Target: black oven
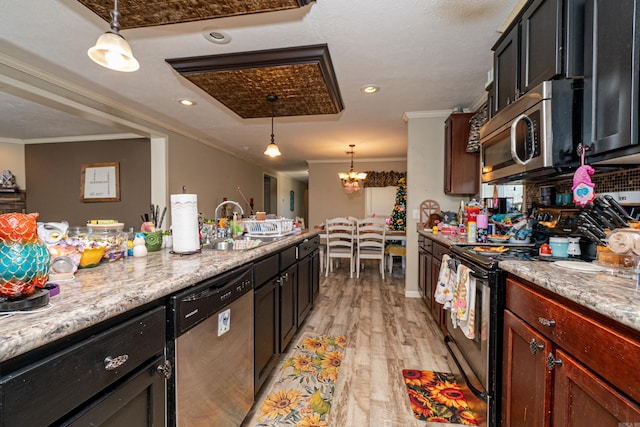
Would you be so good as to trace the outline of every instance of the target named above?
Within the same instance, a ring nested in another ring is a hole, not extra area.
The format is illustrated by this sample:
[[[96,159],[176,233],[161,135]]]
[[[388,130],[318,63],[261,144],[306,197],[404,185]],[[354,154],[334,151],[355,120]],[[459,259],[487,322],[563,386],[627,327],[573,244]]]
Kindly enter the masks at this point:
[[[467,385],[474,394],[485,402],[487,408],[486,417],[488,426],[495,427],[500,423],[500,405],[503,313],[505,297],[505,273],[498,268],[498,260],[493,257],[472,253],[466,246],[452,246],[451,251],[451,261],[455,264],[462,264],[472,270],[471,276],[475,279],[475,331],[473,339],[467,338],[459,328],[454,326],[448,311],[446,315],[446,331],[445,342]]]

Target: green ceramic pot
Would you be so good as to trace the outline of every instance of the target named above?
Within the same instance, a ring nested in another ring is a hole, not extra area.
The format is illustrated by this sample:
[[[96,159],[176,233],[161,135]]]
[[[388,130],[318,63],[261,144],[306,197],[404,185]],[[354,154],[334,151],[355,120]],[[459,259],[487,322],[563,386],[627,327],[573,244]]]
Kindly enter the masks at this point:
[[[153,232],[144,232],[145,240],[145,246],[149,252],[158,251],[162,248],[162,231],[155,231]]]

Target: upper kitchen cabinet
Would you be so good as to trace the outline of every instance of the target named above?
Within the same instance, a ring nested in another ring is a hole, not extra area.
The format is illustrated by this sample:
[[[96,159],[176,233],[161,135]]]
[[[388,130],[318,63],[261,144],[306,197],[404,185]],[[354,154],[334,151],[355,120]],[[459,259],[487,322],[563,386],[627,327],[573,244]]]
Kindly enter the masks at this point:
[[[614,1],[596,0],[588,0],[585,9],[585,61],[583,141],[589,149],[587,153],[591,161],[610,160],[624,155],[638,152],[638,108],[639,60],[639,33],[633,29],[638,26],[639,0],[618,0]]]
[[[524,7],[519,16],[494,46],[494,106],[492,115],[500,110],[543,81],[558,78],[581,76],[583,67],[582,61],[583,7],[584,0],[532,0]]]
[[[493,113],[495,113],[515,100],[518,96],[519,52],[518,45],[520,26],[516,23],[499,41],[494,48],[494,80]]]
[[[454,113],[449,116],[445,122],[445,165],[444,188],[445,194],[454,195],[473,195],[478,193],[479,189],[480,161],[478,152],[468,153],[466,149],[469,140],[470,126],[471,128],[470,119],[475,113]]]

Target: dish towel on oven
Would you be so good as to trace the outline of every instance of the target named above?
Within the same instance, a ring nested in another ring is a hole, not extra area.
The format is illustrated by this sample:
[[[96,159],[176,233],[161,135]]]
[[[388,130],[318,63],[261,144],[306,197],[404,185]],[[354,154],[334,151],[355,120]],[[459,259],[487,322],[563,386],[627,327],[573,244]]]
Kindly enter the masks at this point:
[[[475,339],[475,301],[476,287],[475,278],[471,276],[472,270],[460,263],[457,270],[456,279],[453,294],[452,308],[451,317],[453,325],[459,327],[467,338],[471,339]]]
[[[451,268],[452,261],[449,255],[444,254],[441,261],[441,264],[434,296],[435,301],[443,305],[444,309],[451,310],[452,306],[454,288],[456,280],[456,270]]]

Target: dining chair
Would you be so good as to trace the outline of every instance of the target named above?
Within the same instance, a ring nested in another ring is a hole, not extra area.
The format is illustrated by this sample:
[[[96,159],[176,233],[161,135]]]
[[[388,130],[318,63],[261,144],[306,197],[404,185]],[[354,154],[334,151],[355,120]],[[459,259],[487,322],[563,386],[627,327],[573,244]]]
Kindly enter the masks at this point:
[[[354,267],[354,245],[356,229],[356,225],[354,221],[350,219],[341,217],[325,220],[326,244],[326,258],[327,264],[326,266],[325,277],[328,277],[329,273],[333,271],[333,259],[349,259],[350,263],[350,277],[353,277]]]
[[[359,278],[360,270],[363,266],[361,261],[365,259],[375,259],[379,260],[379,267],[383,281],[385,277],[385,236],[386,226],[384,219],[374,218],[365,218],[357,221],[357,232],[356,249],[357,255],[356,264],[358,268],[356,277]]]

